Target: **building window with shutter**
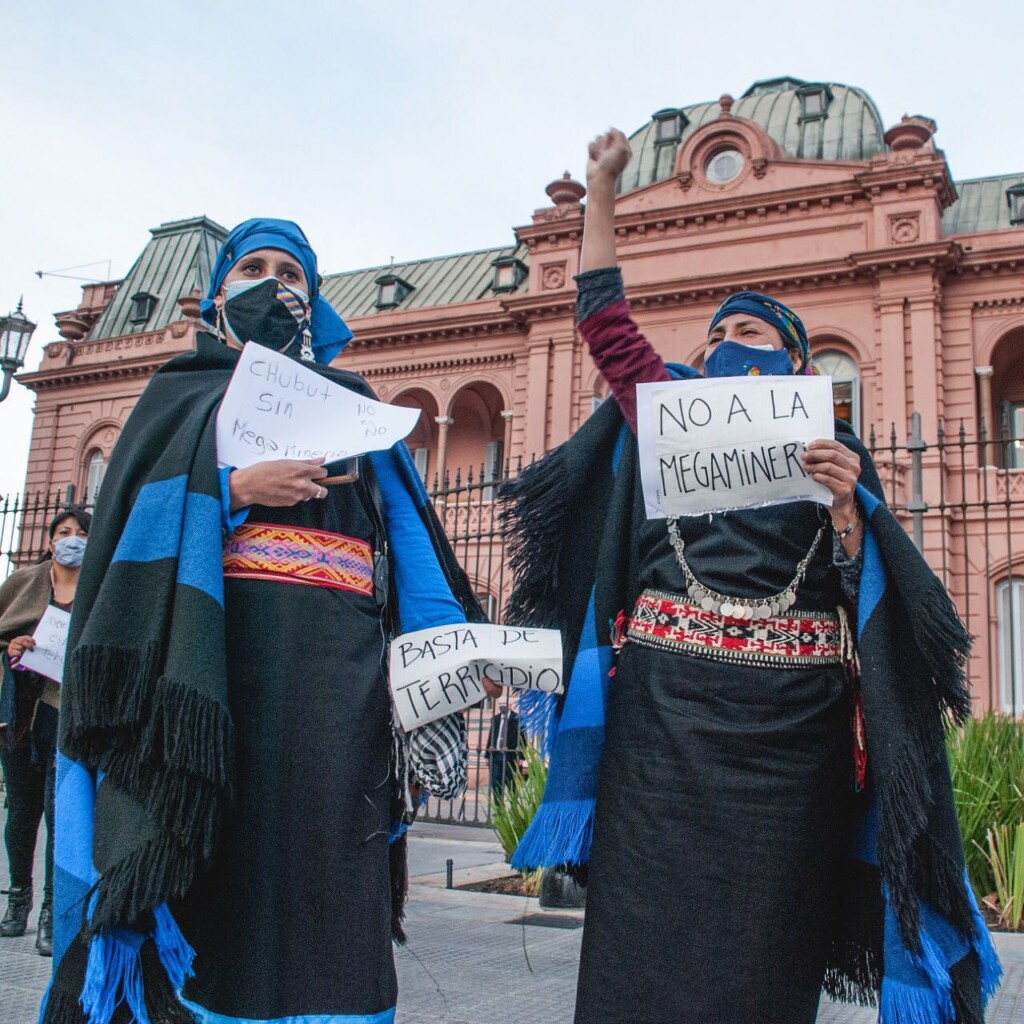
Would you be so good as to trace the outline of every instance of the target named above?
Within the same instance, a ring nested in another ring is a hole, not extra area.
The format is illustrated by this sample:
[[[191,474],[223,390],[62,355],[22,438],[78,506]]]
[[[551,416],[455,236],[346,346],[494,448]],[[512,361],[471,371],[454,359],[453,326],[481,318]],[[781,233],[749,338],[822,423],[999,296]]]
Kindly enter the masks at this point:
[[[429,448],[423,447],[419,447],[412,450],[413,459],[417,472],[424,484],[427,485],[427,477],[429,465]]]
[[[106,470],[107,464],[100,450],[94,449],[87,458],[86,468],[85,503],[89,505],[94,505]]]
[[[1024,577],[1012,577],[997,586],[997,619],[1000,695],[1000,705],[1003,712],[1014,714],[1024,714]]]
[[[132,296],[131,301],[130,322],[134,325],[142,325],[147,323],[151,318],[159,298],[147,292],[139,292]]]
[[[501,481],[503,477],[503,469],[504,447],[502,441],[490,441],[486,447],[482,482],[486,485],[482,492],[482,501],[489,502],[494,500],[496,492],[494,484]]]
[[[1011,225],[1024,225],[1024,184],[1013,186],[1007,190],[1007,199],[1010,209],[1010,221]]]
[[[861,386],[859,371],[856,363],[848,356],[840,352],[826,351],[813,356],[813,362],[821,374],[832,377],[833,388],[834,416],[849,423],[859,437],[861,428],[860,392]]]

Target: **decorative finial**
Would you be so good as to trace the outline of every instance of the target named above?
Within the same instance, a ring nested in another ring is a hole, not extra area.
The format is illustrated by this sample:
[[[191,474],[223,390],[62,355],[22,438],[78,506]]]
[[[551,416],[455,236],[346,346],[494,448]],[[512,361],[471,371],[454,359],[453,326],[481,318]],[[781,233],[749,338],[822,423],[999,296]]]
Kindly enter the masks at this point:
[[[586,190],[584,186],[572,179],[568,169],[560,179],[555,180],[546,187],[545,192],[557,207],[577,206],[586,194]]]
[[[895,151],[919,149],[926,147],[929,143],[937,129],[936,123],[933,119],[919,115],[910,116],[904,115],[899,123],[884,133],[884,140],[891,150]]]
[[[731,117],[731,110],[734,103],[733,97],[729,94],[723,94],[720,98],[719,102],[721,109],[721,117]]]

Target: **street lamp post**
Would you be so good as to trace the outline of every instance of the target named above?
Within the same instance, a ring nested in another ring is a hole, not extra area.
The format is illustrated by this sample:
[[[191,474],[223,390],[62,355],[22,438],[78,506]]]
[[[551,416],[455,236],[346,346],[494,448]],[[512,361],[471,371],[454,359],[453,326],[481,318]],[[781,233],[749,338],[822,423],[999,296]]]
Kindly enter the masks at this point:
[[[28,346],[36,326],[24,316],[20,299],[15,312],[0,318],[0,368],[3,374],[2,386],[0,386],[0,403],[7,398],[13,376],[24,364]]]

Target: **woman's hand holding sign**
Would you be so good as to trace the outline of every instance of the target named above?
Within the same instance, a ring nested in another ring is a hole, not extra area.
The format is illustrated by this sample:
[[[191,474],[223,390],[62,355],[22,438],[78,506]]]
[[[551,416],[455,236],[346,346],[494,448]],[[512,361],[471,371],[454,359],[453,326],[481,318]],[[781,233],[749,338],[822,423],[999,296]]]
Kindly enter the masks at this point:
[[[861,521],[855,498],[855,490],[861,469],[860,459],[854,452],[837,440],[819,439],[809,443],[803,455],[803,463],[806,471],[817,482],[829,488],[833,496],[833,503],[830,510],[834,527],[840,535],[844,550],[851,557],[857,553],[861,540]]]
[[[323,458],[305,460],[283,459],[257,463],[246,468],[233,470],[229,477],[230,502],[232,511],[254,504],[270,507],[290,507],[308,499],[326,497],[328,489],[317,482],[327,476]]]
[[[27,650],[31,650],[35,648],[35,639],[30,635],[20,635],[9,641],[7,651],[10,660],[12,664],[16,664]]]

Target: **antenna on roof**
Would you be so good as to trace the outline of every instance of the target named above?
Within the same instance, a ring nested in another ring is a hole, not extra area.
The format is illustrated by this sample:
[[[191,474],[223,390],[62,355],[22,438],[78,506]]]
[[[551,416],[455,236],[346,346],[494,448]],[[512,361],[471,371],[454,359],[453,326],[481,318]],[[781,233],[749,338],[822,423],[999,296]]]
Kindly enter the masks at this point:
[[[111,259],[87,264],[72,266],[51,271],[35,270],[35,274],[38,278],[53,277],[95,283],[99,283],[110,280],[111,272]],[[85,277],[68,274],[66,271],[84,269],[104,265],[108,268],[106,278]]]

